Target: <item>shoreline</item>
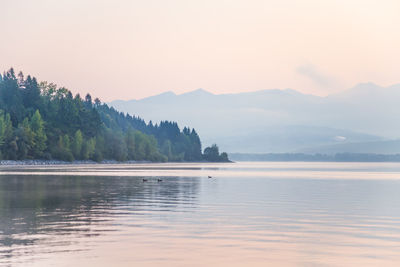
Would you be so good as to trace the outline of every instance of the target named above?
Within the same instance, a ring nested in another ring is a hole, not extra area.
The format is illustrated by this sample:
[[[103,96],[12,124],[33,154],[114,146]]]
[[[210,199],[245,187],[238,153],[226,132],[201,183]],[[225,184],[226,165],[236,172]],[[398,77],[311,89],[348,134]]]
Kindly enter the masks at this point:
[[[111,165],[124,164],[133,164],[150,163],[154,163],[150,161],[124,161],[124,162],[113,160],[104,160],[100,162],[93,161],[89,160],[83,161],[82,160],[74,161],[68,162],[70,161],[50,160],[40,160],[34,159],[36,160],[0,160],[0,166],[40,166],[61,165],[84,165],[89,164],[94,165],[107,164]]]
[[[163,163],[233,163],[233,161],[227,162],[208,162],[204,161],[198,162],[163,162],[141,161],[131,161],[133,160],[127,161],[105,160],[98,162],[89,160],[83,161],[82,160],[74,161],[68,162],[70,161],[50,160],[41,160],[34,159],[30,160],[0,160],[0,166],[41,166],[64,165],[99,165],[103,164],[110,165],[135,164],[140,164]]]

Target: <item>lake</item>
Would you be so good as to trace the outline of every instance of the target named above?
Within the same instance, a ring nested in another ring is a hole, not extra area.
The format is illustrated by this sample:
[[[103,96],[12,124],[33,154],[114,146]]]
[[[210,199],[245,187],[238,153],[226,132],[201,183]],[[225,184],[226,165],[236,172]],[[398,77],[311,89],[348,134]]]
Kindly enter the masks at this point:
[[[206,163],[106,165],[22,166],[0,166],[0,266],[189,266],[398,266],[400,262],[400,163],[355,163],[247,162],[238,163],[210,164]]]

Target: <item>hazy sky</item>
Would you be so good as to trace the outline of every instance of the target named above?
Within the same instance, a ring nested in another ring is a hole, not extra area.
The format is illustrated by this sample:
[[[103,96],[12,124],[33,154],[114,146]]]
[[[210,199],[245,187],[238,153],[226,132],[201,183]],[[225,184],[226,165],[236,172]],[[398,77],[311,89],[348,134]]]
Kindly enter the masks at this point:
[[[110,0],[106,1],[96,0],[0,0],[0,69],[4,70],[10,67],[35,75],[40,80],[47,80],[81,93],[88,92],[105,100],[140,98],[170,90],[179,93],[201,88],[217,93],[238,92],[277,88],[292,88],[307,93],[323,95],[350,87],[357,83],[371,81],[384,86],[400,82],[400,0],[394,0],[220,0]]]

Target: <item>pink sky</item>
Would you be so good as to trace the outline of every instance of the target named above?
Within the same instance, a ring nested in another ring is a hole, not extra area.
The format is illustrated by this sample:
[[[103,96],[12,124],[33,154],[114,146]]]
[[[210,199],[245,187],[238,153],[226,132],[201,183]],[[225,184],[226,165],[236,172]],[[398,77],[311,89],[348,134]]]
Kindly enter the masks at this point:
[[[89,92],[105,101],[116,99],[137,99],[171,90],[180,93],[200,88],[216,93],[241,92],[277,88],[291,88],[307,93],[324,95],[351,87],[360,82],[370,81],[385,86],[400,82],[400,0],[281,0],[277,1],[257,0],[192,0],[151,0],[141,1],[119,0],[73,0],[65,1],[43,0],[16,0],[1,2],[0,68],[5,70],[12,66],[17,70],[37,76],[39,80],[47,80],[82,94]]]

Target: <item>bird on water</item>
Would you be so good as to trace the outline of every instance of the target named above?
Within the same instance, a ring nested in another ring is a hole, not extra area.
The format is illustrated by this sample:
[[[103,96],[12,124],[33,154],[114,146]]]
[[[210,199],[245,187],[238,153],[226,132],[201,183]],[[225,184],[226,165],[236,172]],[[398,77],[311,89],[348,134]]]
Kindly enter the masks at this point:
[[[208,178],[212,178],[212,176],[208,176]]]
[[[147,182],[149,180],[145,179],[142,179],[143,182]]]
[[[158,178],[157,181],[158,182],[162,182],[163,180]]]

